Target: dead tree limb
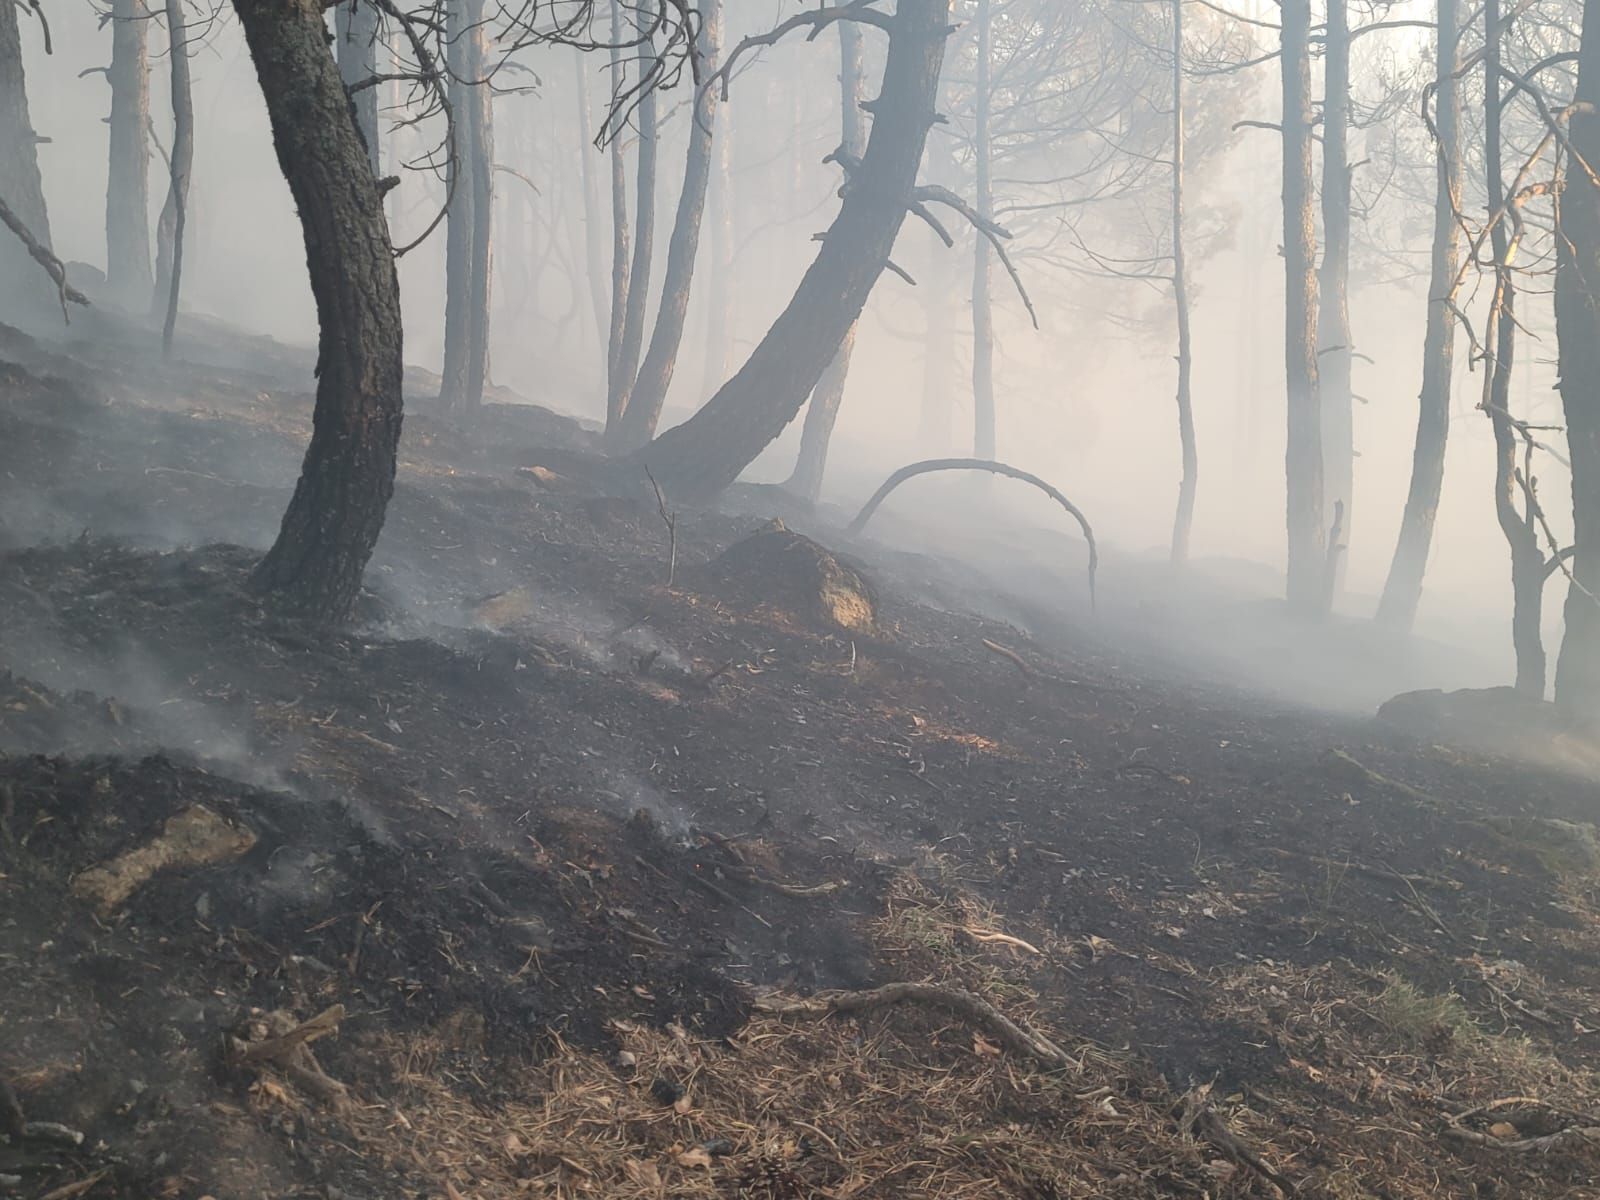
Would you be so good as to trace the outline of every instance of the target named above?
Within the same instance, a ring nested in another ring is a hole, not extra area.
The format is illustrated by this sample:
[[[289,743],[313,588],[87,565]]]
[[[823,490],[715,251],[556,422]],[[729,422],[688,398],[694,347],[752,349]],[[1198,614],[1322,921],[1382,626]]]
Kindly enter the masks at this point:
[[[917,212],[917,206],[935,203],[951,208],[964,218],[983,236],[990,242],[1012,281],[1028,312],[1034,328],[1040,329],[1038,314],[1016,268],[1003,243],[1012,237],[1010,232],[996,223],[983,217],[980,213],[950,189],[937,185],[922,185],[914,190],[912,211]]]
[[[1284,1196],[1296,1191],[1292,1182],[1264,1161],[1260,1154],[1241,1140],[1226,1124],[1211,1105],[1208,1086],[1192,1091],[1183,1097],[1180,1129],[1193,1133],[1237,1163],[1258,1175]]]
[[[886,1007],[909,1001],[941,1008],[963,1018],[1010,1050],[1051,1067],[1076,1070],[1080,1065],[1061,1048],[1039,1032],[1006,1016],[986,1000],[969,992],[931,984],[903,982],[863,991],[823,991],[808,999],[788,1000],[773,996],[757,998],[753,1006],[756,1011],[778,1016],[822,1017]]]
[[[674,586],[677,557],[677,512],[668,510],[664,496],[653,475],[646,467],[646,473],[652,486],[658,505],[659,514],[668,532],[669,538],[669,562],[666,586],[670,591]]]
[[[1043,491],[1059,504],[1076,520],[1082,531],[1088,547],[1088,587],[1092,607],[1096,598],[1096,576],[1099,560],[1097,542],[1092,528],[1084,513],[1060,491],[1037,476],[1006,464],[984,459],[957,458],[928,460],[906,466],[893,473],[863,507],[847,529],[851,535],[859,535],[884,501],[899,485],[919,475],[950,470],[974,470],[997,474],[1029,483]]]
[[[891,17],[875,8],[876,0],[851,0],[847,3],[800,12],[765,33],[747,37],[738,44],[721,67],[699,86],[706,89],[720,84],[722,99],[726,102],[733,71],[741,57],[754,50],[775,45],[790,33],[801,28],[810,28],[806,41],[813,41],[829,26],[841,20],[847,20],[870,24],[887,31],[892,30]]]
[[[65,268],[59,259],[37,240],[22,221],[4,200],[0,197],[0,219],[22,242],[33,259],[39,263],[57,286],[64,322],[71,324],[67,306],[68,302],[86,306],[90,303],[87,297],[67,282]]]

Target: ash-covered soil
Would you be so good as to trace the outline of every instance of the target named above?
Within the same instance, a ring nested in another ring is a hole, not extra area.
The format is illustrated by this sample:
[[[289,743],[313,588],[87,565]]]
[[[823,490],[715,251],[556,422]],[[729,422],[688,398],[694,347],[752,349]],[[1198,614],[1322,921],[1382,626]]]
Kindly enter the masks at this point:
[[[767,511],[678,512],[671,586],[668,531],[654,505],[602,496],[591,487],[592,435],[541,408],[495,405],[467,432],[416,406],[407,423],[400,483],[357,625],[332,631],[282,619],[244,586],[291,489],[310,419],[292,358],[263,351],[248,370],[156,365],[113,345],[57,354],[9,341],[0,384],[0,1063],[28,1119],[83,1132],[0,1142],[0,1189],[49,1197],[1076,1196],[1568,1197],[1600,1195],[1600,965],[1594,784],[1570,772],[1417,738],[1370,719],[1328,718],[1160,672],[1078,615],[1042,641],[956,602],[986,588],[958,564],[910,557],[788,514],[871,583],[872,622],[847,630],[721,554],[766,524]],[[1072,1065],[1032,1058],[971,1017],[918,1003],[823,1019],[766,1011],[783,999],[903,981],[960,988],[1051,1039]],[[250,1051],[323,1013],[314,1043]],[[122,871],[138,880],[110,903],[97,888]]]

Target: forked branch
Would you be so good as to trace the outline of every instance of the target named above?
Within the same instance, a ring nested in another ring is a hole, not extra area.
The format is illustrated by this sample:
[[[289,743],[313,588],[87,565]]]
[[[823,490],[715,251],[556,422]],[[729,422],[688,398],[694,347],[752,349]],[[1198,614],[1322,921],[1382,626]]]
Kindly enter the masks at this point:
[[[56,256],[36,239],[23,222],[4,200],[0,198],[0,219],[22,242],[33,259],[45,270],[57,287],[64,321],[69,324],[68,302],[88,307],[90,301],[80,291],[68,283],[64,266]]]
[[[874,7],[879,0],[852,0],[844,4],[804,11],[782,22],[764,34],[752,35],[743,39],[717,71],[700,85],[707,89],[720,84],[722,99],[727,100],[733,70],[742,56],[754,50],[775,45],[790,33],[803,28],[810,29],[806,41],[815,40],[826,28],[840,21],[848,20],[869,24],[887,31],[892,30],[891,17]]]

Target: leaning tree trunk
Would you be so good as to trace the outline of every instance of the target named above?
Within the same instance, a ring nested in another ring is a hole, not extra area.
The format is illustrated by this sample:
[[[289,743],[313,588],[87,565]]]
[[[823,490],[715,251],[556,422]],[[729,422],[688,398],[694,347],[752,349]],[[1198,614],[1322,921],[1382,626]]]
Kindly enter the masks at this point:
[[[996,405],[994,385],[994,340],[990,242],[980,232],[975,235],[974,277],[972,290],[973,344],[974,455],[981,459],[994,459],[996,450]],[[993,221],[992,151],[991,136],[992,110],[992,28],[990,0],[978,0],[976,19],[977,41],[974,141],[977,210],[984,220]]]
[[[1287,401],[1287,598],[1292,608],[1305,613],[1320,613],[1327,599],[1322,456],[1318,374],[1310,84],[1310,0],[1283,0],[1281,34],[1283,171],[1282,194],[1286,283],[1285,334]]]
[[[446,183],[449,196],[446,226],[446,284],[445,325],[440,398],[441,408],[455,408],[462,404],[468,392],[468,365],[474,336],[472,328],[474,287],[472,277],[476,189],[474,185],[475,169],[471,161],[476,147],[469,92],[474,85],[468,0],[446,0],[448,94],[451,110],[450,156],[446,166]]]
[[[852,326],[812,395],[803,428],[797,463],[786,487],[813,504],[820,496],[831,438],[844,395],[859,322]],[[864,73],[861,31],[854,22],[843,21],[838,24],[841,47],[841,147],[852,160],[859,160],[865,149],[866,133],[862,103],[864,84]]]
[[[1411,479],[1397,546],[1376,615],[1377,622],[1395,630],[1409,631],[1415,622],[1441,496],[1449,425],[1455,325],[1454,298],[1458,285],[1461,231],[1456,214],[1461,204],[1462,166],[1459,142],[1460,92],[1456,69],[1459,42],[1457,0],[1437,0],[1435,127],[1437,142],[1436,191],[1428,308],[1423,350],[1423,376]]]
[[[1351,170],[1348,158],[1348,133],[1350,122],[1350,33],[1348,23],[1348,0],[1329,0],[1324,45],[1324,69],[1322,209],[1325,242],[1319,280],[1319,397],[1324,465],[1323,513],[1341,513],[1340,530],[1346,545],[1351,531],[1354,453],[1351,369],[1353,354],[1348,295],[1351,217]],[[1325,585],[1330,598],[1336,591],[1346,557],[1336,546],[1328,559],[1334,570]]]
[[[17,4],[0,4],[0,196],[46,251],[51,248],[50,228],[37,157],[38,140],[31,122],[26,91]],[[17,317],[46,311],[45,306],[55,304],[48,291],[3,285],[0,289],[0,315]],[[11,281],[30,279],[37,270],[26,247],[16,237],[0,236],[0,280]]]
[[[710,177],[718,103],[714,87],[701,88],[692,109],[684,181],[669,247],[662,296],[652,336],[636,381],[621,418],[615,445],[626,451],[637,450],[654,436],[674,374],[688,312]],[[721,44],[721,0],[701,0],[700,54],[706,74],[715,72]]]
[[[277,539],[254,573],[254,586],[296,611],[331,621],[349,616],[393,491],[402,416],[403,347],[399,287],[382,200],[329,47],[320,6],[269,0],[233,0],[262,87],[279,162],[300,218],[320,332],[313,434],[300,477]]]
[[[728,379],[733,370],[735,281],[733,267],[735,238],[733,224],[734,205],[732,167],[732,147],[735,115],[731,107],[721,116],[721,129],[713,144],[714,161],[710,195],[710,261],[708,275],[712,285],[701,292],[707,296],[705,360],[703,365],[702,394],[711,396]]]
[[[1600,167],[1600,15],[1600,4],[1585,4],[1576,101],[1585,106],[1570,117],[1571,146],[1589,168],[1568,165],[1562,199],[1556,298],[1559,352],[1559,379],[1571,461],[1575,548],[1571,569],[1573,577],[1565,604],[1565,631],[1558,659],[1555,695],[1558,704],[1593,721],[1600,713],[1600,281],[1600,195],[1593,172]]]
[[[1510,552],[1513,595],[1512,637],[1516,661],[1516,689],[1543,698],[1546,686],[1546,660],[1541,631],[1542,595],[1546,574],[1536,526],[1533,498],[1524,495],[1524,510],[1518,511],[1518,495],[1533,484],[1518,472],[1518,435],[1509,408],[1516,335],[1512,266],[1517,248],[1507,229],[1508,219],[1502,210],[1508,199],[1503,175],[1500,8],[1498,0],[1486,0],[1484,16],[1486,34],[1484,146],[1485,185],[1491,213],[1496,214],[1490,237],[1495,272],[1494,289],[1484,337],[1494,350],[1485,379],[1484,408],[1491,420],[1495,444],[1495,501],[1497,520]]]
[[[169,190],[157,227],[157,279],[153,301],[154,311],[164,314],[163,329],[163,351],[170,355],[179,305],[182,276],[182,263],[194,150],[194,117],[188,53],[188,35],[183,0],[166,0],[166,14],[170,43],[169,54],[170,88],[174,122],[173,145],[169,166]]]
[[[149,19],[143,0],[112,0],[112,60],[107,74],[111,92],[106,218],[108,291],[124,304],[143,305],[153,286],[150,247],[148,197],[150,99],[149,88],[148,37]]]
[[[635,232],[632,262],[629,270],[627,298],[617,355],[617,372],[608,404],[607,443],[614,449],[625,448],[625,417],[631,404],[638,375],[647,314],[654,252],[655,206],[659,142],[657,88],[647,81],[654,69],[653,46],[647,41],[641,48],[641,83],[647,83],[636,110],[638,127]]]
[[[694,417],[664,434],[637,456],[669,494],[684,501],[708,500],[724,489],[794,419],[863,309],[874,284],[885,269],[912,196],[928,131],[936,119],[935,103],[948,30],[950,0],[900,0],[890,23],[890,42],[881,93],[872,110],[874,121],[865,156],[815,259],[790,302],[741,369]]]
[[[336,12],[337,56],[341,76],[348,90],[377,74],[378,39],[380,28],[380,11],[371,0],[344,0]],[[350,101],[374,176],[381,176],[381,160],[379,126],[378,85],[364,86],[350,95]]]
[[[1197,446],[1191,394],[1192,357],[1184,214],[1185,154],[1183,24],[1183,0],[1172,0],[1172,115],[1173,125],[1171,217],[1172,236],[1173,293],[1177,328],[1177,374],[1176,397],[1182,469],[1171,547],[1171,561],[1180,566],[1188,561],[1197,485]]]

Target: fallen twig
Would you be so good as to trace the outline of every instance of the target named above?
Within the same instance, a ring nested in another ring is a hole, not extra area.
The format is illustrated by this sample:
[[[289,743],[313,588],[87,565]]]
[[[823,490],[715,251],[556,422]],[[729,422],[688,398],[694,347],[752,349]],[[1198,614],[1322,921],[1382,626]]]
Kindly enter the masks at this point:
[[[645,470],[654,491],[660,516],[668,531],[669,537],[669,567],[666,587],[670,590],[674,586],[677,555],[677,536],[676,531],[678,515],[676,511],[668,512],[664,496],[650,469],[647,465]]]
[[[77,1130],[55,1122],[27,1122],[22,1129],[21,1138],[26,1141],[34,1141],[75,1148],[81,1146],[85,1139],[85,1135]]]
[[[39,1196],[37,1200],[71,1200],[88,1192],[110,1174],[109,1169],[102,1169],[81,1180],[63,1185]]]
[[[1437,807],[1439,803],[1434,797],[1412,786],[1389,778],[1365,766],[1343,749],[1333,748],[1324,755],[1324,763],[1349,779],[1391,791],[1399,795],[1431,807]]]
[[[1025,940],[1002,932],[981,930],[963,926],[959,929],[980,944],[1002,944],[1026,951],[1035,955],[1043,955],[1041,950]]]
[[[1600,1127],[1572,1126],[1547,1135],[1523,1138],[1501,1138],[1492,1134],[1466,1129],[1451,1123],[1443,1130],[1446,1136],[1462,1142],[1513,1153],[1543,1153],[1574,1142],[1600,1146]]]
[[[856,1012],[912,1001],[942,1008],[964,1018],[1014,1052],[1053,1067],[1077,1070],[1080,1065],[1062,1049],[1039,1032],[1006,1016],[986,1000],[969,992],[927,983],[902,982],[864,991],[838,991],[822,992],[808,999],[786,1000],[773,996],[760,997],[753,1003],[754,1010],[773,1015],[823,1017],[836,1014]]]
[[[1031,680],[1034,676],[1034,671],[1022,658],[1017,652],[991,640],[984,638],[981,643],[985,649],[1012,662],[1025,677]]]
[[[241,1066],[263,1062],[284,1063],[296,1048],[336,1032],[345,1015],[344,1005],[334,1005],[316,1016],[295,1026],[281,1035],[250,1043],[240,1042],[236,1060]]]
[[[343,1005],[335,1005],[307,1021],[295,1024],[287,1014],[279,1012],[268,1014],[265,1019],[268,1036],[253,1042],[230,1036],[227,1043],[229,1056],[235,1066],[257,1068],[269,1064],[281,1070],[288,1079],[300,1088],[335,1109],[342,1109],[349,1099],[345,1086],[325,1073],[312,1052],[308,1043],[336,1031],[345,1014]]]
[[[1210,1103],[1209,1095],[1210,1089],[1209,1085],[1191,1091],[1183,1097],[1180,1130],[1192,1132],[1242,1166],[1260,1176],[1281,1194],[1291,1194],[1295,1189],[1288,1179],[1264,1161],[1258,1153],[1242,1141],[1226,1124]]]

